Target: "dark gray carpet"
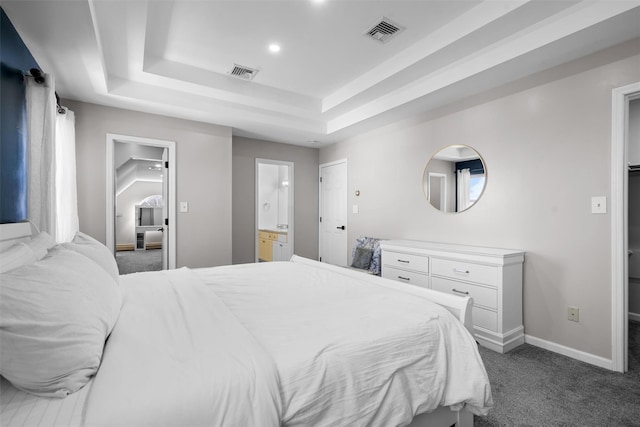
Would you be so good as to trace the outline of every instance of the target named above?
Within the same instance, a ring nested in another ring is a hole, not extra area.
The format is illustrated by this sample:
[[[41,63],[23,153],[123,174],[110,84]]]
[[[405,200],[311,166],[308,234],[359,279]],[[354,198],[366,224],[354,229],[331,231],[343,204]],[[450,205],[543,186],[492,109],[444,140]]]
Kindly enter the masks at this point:
[[[624,374],[617,373],[526,344],[504,355],[479,347],[490,379],[495,406],[487,417],[474,417],[474,427],[493,426],[598,426],[640,426],[640,322],[629,321],[629,371]]]
[[[116,252],[116,261],[120,275],[146,271],[158,271],[162,269],[162,249],[147,249],[149,250],[135,251],[120,251]]]

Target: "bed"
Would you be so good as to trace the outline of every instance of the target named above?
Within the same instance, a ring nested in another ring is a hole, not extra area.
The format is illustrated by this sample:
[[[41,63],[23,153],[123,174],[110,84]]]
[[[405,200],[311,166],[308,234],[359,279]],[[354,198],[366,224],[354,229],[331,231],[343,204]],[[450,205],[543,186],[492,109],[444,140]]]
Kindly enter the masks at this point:
[[[81,232],[69,245],[42,244],[41,234],[34,237],[28,224],[1,225],[0,244],[3,259],[0,337],[1,343],[0,425],[169,425],[296,426],[351,425],[472,426],[474,414],[485,415],[492,405],[490,385],[470,329],[471,301],[467,298],[451,296],[295,256],[290,261],[130,274],[123,276],[114,275],[108,250]],[[75,285],[84,292],[89,282],[99,282],[89,295],[82,295],[78,303],[65,287],[62,319],[56,319],[57,325],[81,321],[81,329],[72,333],[72,339],[88,334],[89,357],[63,368],[53,363],[46,382],[29,369],[30,364],[49,365],[50,355],[65,351],[65,336],[53,341],[48,334],[39,359],[12,341],[15,334],[36,335],[14,306],[40,304],[50,309],[55,296],[43,299],[33,294],[50,292],[72,270],[82,284]],[[22,260],[4,254],[31,246],[33,254]],[[32,283],[38,273],[46,278]]]

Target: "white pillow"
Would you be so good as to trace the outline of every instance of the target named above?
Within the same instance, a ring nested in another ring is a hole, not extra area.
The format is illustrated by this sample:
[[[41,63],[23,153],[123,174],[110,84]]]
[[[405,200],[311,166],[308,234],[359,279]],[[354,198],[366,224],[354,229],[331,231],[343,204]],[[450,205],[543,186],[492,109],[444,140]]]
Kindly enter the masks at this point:
[[[41,232],[37,235],[32,237],[29,241],[24,243],[33,251],[36,256],[36,259],[39,260],[43,258],[47,253],[49,249],[51,249],[57,245],[57,243],[47,232]]]
[[[1,253],[0,254],[0,273],[4,273],[19,267],[23,265],[31,263],[37,260],[35,253],[24,243],[17,243]]]
[[[101,243],[87,234],[78,231],[72,242],[65,243],[61,244],[66,248],[73,250],[91,259],[103,268],[106,272],[112,276],[117,283],[119,283],[119,272],[115,258],[111,252]]]
[[[36,395],[62,397],[81,389],[98,370],[105,341],[117,320],[122,302],[119,286],[100,266],[81,254],[61,247],[52,248],[43,259],[2,274],[0,278],[0,360],[0,374],[18,388]]]

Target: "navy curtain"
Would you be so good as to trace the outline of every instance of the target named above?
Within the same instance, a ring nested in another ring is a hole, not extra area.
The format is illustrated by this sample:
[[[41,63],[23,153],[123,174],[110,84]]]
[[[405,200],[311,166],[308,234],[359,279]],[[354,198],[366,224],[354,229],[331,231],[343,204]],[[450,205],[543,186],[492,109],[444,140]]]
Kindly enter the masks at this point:
[[[25,88],[23,77],[32,68],[39,68],[37,63],[14,28],[4,11],[0,7],[0,122],[1,126],[0,141],[0,222],[4,223],[21,221],[27,219],[27,165],[28,157],[25,113],[26,109]]]

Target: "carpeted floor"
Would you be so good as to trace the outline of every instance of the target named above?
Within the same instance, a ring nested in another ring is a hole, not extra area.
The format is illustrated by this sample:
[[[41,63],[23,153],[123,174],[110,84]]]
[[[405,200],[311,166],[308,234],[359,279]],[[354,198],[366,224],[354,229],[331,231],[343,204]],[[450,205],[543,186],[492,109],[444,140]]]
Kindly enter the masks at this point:
[[[133,251],[120,251],[116,252],[116,261],[120,274],[127,274],[145,271],[158,271],[162,269],[162,249],[147,249],[149,250]]]
[[[538,427],[555,426],[592,426],[596,427],[613,426],[640,426],[640,322],[629,321],[629,371],[624,374],[617,373],[526,344],[504,355],[479,347],[490,379],[494,401],[494,407],[487,417],[475,417],[473,426],[533,426]]]

